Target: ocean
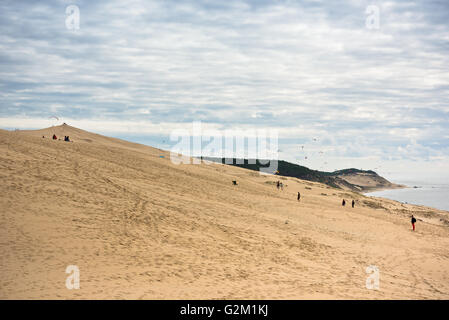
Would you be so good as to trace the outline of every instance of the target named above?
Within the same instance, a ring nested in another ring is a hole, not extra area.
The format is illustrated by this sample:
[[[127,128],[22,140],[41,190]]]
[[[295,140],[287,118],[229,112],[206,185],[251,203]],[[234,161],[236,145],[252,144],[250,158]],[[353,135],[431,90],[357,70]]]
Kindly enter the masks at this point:
[[[413,183],[408,182],[406,183],[399,183],[409,186],[409,188],[401,189],[386,190],[367,193],[364,195],[371,196],[382,197],[398,201],[405,203],[421,205],[449,211],[449,184],[437,184],[421,183],[417,182]],[[415,185],[418,188],[414,188]]]

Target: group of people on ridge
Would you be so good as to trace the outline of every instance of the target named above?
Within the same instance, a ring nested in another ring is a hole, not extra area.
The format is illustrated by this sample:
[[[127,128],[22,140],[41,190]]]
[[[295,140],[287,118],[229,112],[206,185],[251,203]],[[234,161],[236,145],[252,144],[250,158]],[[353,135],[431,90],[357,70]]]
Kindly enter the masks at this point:
[[[69,142],[70,142],[69,136],[64,136],[64,141]],[[57,140],[58,139],[56,135],[54,133],[52,137],[53,140]],[[44,135],[43,138],[45,137]]]
[[[352,206],[353,209],[355,206],[355,200],[352,200],[352,204],[351,202]],[[342,201],[342,206],[345,206],[346,202],[344,198]]]

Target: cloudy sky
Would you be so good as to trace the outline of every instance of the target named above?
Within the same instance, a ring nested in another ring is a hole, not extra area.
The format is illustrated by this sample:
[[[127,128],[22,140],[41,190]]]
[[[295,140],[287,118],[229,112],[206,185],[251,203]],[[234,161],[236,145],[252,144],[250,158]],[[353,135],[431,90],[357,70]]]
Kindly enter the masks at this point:
[[[7,129],[41,128],[64,122],[83,129],[170,149],[169,134],[177,128],[190,128],[193,121],[201,121],[203,127],[221,130],[236,129],[278,130],[279,135],[279,158],[302,164],[315,169],[330,170],[352,167],[375,170],[390,179],[449,178],[449,4],[448,0],[428,1],[322,1],[318,0],[204,1],[149,0],[145,1],[15,1],[0,1],[0,127]],[[79,10],[79,27],[76,22],[76,9]]]

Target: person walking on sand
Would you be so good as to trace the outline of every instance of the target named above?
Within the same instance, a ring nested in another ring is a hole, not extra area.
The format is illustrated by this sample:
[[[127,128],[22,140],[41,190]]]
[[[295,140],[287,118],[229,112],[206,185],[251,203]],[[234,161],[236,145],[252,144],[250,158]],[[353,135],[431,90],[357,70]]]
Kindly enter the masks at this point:
[[[297,199],[299,202],[300,200],[300,196],[301,198],[300,192],[298,192]]]
[[[352,200],[352,208],[354,208],[355,204],[355,200]]]
[[[345,206],[345,202],[346,203],[344,198],[342,201],[342,206]]]
[[[411,219],[411,220],[413,231],[415,231],[415,226],[416,220],[414,216],[412,214]]]

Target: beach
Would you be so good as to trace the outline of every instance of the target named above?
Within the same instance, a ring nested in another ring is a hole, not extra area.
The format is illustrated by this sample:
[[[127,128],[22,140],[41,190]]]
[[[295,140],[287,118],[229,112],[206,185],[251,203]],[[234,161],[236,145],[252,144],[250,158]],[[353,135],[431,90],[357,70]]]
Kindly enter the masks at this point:
[[[404,203],[408,203],[432,207],[443,210],[449,211],[449,185],[441,183],[434,183],[416,181],[412,182],[406,182],[409,187],[400,189],[388,189],[365,193],[365,195],[371,196],[382,197],[398,201]]]
[[[68,126],[59,126],[35,131],[0,131],[0,173],[2,179],[0,205],[0,299],[449,299],[449,219],[446,211],[379,198],[375,198],[295,178],[261,174],[245,169],[219,164],[173,164],[167,151],[99,135]],[[73,265],[80,270],[80,289],[68,289],[66,268]],[[371,265],[379,269],[379,290],[367,288],[368,269]],[[411,231],[410,217],[413,213],[417,219],[416,232]],[[55,133],[59,138],[69,134],[71,142],[50,139]],[[277,190],[275,185],[278,180],[283,182],[285,190]],[[341,205],[342,199],[347,201],[346,207]],[[356,207],[349,205],[354,198]],[[301,201],[296,200],[300,191]]]

